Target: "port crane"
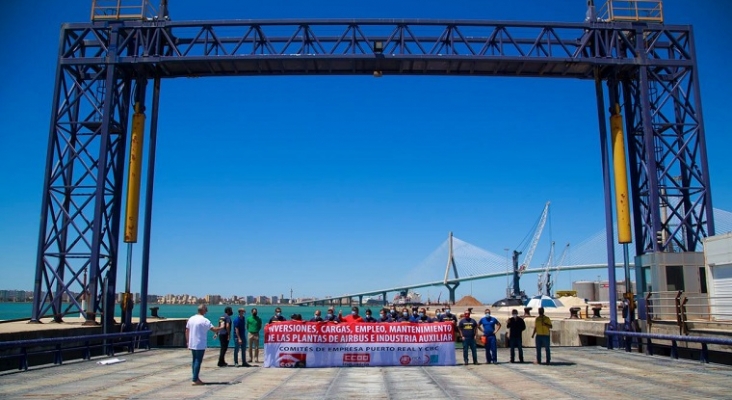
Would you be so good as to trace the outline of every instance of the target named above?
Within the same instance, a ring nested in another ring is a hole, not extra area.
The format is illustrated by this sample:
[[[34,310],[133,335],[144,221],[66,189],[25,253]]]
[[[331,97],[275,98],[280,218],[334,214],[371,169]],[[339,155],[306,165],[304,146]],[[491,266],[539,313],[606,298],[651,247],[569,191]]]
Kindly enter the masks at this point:
[[[516,305],[523,305],[528,299],[525,293],[520,288],[520,279],[523,274],[529,267],[548,217],[550,202],[548,201],[545,205],[541,215],[534,230],[532,239],[522,263],[519,266],[519,257],[523,251],[514,250],[512,259],[513,265],[513,287],[506,290],[510,293],[507,298],[498,301],[493,305],[505,305],[509,306]]]
[[[538,276],[538,291],[539,295],[543,294],[550,297],[552,296],[552,289],[555,285],[559,270],[563,264],[569,250],[570,243],[567,243],[560,256],[558,261],[554,263],[554,256],[555,242],[552,242],[549,256],[546,264],[545,265],[545,270]],[[556,270],[553,276],[550,269],[556,265]]]

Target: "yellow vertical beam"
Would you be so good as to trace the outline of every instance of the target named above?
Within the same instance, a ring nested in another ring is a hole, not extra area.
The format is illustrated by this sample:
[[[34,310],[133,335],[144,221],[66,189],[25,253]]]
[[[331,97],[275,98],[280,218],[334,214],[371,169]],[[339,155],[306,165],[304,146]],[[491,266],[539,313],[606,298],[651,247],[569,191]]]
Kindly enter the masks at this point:
[[[139,219],[139,198],[141,182],[142,168],[142,159],[145,118],[145,114],[141,111],[141,107],[140,103],[136,103],[132,121],[132,128],[128,170],[128,181],[126,204],[126,212],[125,225],[124,242],[129,243],[137,243]]]
[[[632,242],[629,199],[628,190],[625,145],[623,126],[623,120],[619,110],[619,105],[615,104],[610,119],[613,155],[615,194],[617,217],[618,243],[628,243]]]

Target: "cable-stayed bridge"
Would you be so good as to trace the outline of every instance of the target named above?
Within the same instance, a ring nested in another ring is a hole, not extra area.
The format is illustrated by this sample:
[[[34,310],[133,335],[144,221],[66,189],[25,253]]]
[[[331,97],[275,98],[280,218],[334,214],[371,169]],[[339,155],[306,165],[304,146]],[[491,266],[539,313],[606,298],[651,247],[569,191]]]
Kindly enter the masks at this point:
[[[496,254],[453,236],[441,243],[430,255],[413,269],[410,276],[415,277],[429,276],[435,279],[419,283],[409,283],[404,285],[299,302],[294,304],[303,305],[350,304],[355,297],[359,304],[363,304],[363,297],[380,296],[384,303],[388,302],[387,293],[407,291],[411,289],[430,287],[447,287],[451,294],[450,301],[454,302],[454,290],[462,282],[502,277],[513,274],[507,255]],[[560,265],[547,266],[536,263],[523,271],[523,274],[574,270],[607,269],[606,230],[602,229],[571,248],[569,254]],[[732,212],[714,208],[714,216],[718,233],[732,232]],[[623,246],[615,242],[614,248],[615,252],[616,268],[623,268]],[[435,276],[435,271],[446,271],[443,277]],[[635,255],[630,245],[630,258],[632,264]],[[416,281],[412,278],[407,280]]]

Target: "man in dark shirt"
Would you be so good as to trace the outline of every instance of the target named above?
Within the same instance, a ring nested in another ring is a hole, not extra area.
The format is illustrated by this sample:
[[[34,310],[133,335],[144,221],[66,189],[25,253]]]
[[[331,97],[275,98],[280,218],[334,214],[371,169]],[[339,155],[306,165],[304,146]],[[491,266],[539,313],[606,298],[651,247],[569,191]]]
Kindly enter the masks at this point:
[[[237,317],[235,317],[232,324],[234,333],[234,363],[236,367],[239,367],[238,359],[239,351],[241,351],[242,362],[241,367],[250,367],[246,360],[246,351],[248,339],[247,336],[247,321],[246,312],[244,308],[239,308]]]
[[[435,321],[427,315],[427,310],[423,307],[419,309],[419,313],[416,322],[419,323],[431,323]]]
[[[372,316],[372,312],[371,309],[366,309],[365,314],[366,315],[363,320],[365,322],[372,322],[370,323],[377,322],[377,320]]]
[[[442,317],[442,321],[440,322],[451,322],[453,326],[454,336],[455,341],[459,337],[459,333],[457,327],[457,319],[456,315],[452,314],[450,309],[449,307],[442,310],[445,312]]]
[[[333,308],[329,308],[327,311],[326,317],[324,319],[325,322],[334,322],[338,323],[340,321],[339,320],[334,313],[334,309]]]
[[[391,305],[389,312],[389,316],[390,320],[395,322],[396,321],[398,320],[400,316],[396,309],[396,307],[395,305]]]
[[[512,317],[508,320],[507,325],[509,335],[510,357],[510,362],[515,363],[515,349],[518,349],[519,359],[520,364],[524,362],[522,344],[522,333],[526,328],[525,321],[518,316],[518,311],[515,309],[512,310]]]
[[[314,314],[314,317],[310,319],[310,322],[322,322],[324,321],[321,315],[321,311],[320,310],[316,310]]]
[[[219,319],[219,327],[221,328],[218,333],[218,338],[220,342],[220,353],[218,363],[217,365],[220,367],[225,367],[229,365],[225,361],[225,355],[228,349],[229,343],[231,337],[232,329],[232,322],[231,315],[233,315],[232,307],[228,306],[225,309],[224,315]]]
[[[379,317],[377,318],[376,322],[383,323],[389,323],[393,321],[390,317],[390,313],[384,308],[383,307],[380,311]]]
[[[275,315],[271,317],[268,323],[275,323],[279,322],[286,321],[286,319],[282,314],[280,307],[275,308]]]
[[[478,328],[478,323],[470,317],[470,312],[466,311],[462,319],[458,323],[458,332],[462,338],[463,346],[464,365],[468,365],[468,347],[470,347],[472,354],[473,364],[478,364],[477,359],[477,346],[475,340],[476,332]]]

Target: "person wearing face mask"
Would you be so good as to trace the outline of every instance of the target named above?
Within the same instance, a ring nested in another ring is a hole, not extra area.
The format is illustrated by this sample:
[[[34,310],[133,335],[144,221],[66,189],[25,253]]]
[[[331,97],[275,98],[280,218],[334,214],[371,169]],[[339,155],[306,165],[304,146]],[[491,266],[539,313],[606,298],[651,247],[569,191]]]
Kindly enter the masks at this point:
[[[453,327],[454,339],[456,342],[459,337],[457,329],[457,325],[458,321],[456,316],[455,315],[451,313],[451,309],[449,307],[444,309],[443,322],[452,322]]]
[[[400,316],[396,309],[396,308],[393,304],[390,308],[389,315],[391,322],[396,322],[399,318]]]
[[[392,317],[391,319],[390,314],[386,309],[382,309],[376,322],[383,323],[388,323],[393,322]]]
[[[268,323],[275,323],[279,322],[286,321],[286,319],[282,314],[280,307],[275,308],[275,315],[273,315],[270,319]]]
[[[404,323],[409,323],[411,318],[409,311],[405,306],[402,310],[402,311],[397,320],[397,322]]]
[[[409,321],[415,323],[417,323],[419,318],[418,308],[416,307],[412,307],[412,313],[410,316]]]
[[[428,316],[425,308],[420,308],[419,310],[418,317],[416,322],[419,323],[430,323],[434,322],[434,320]]]
[[[486,362],[489,363],[497,364],[497,346],[496,335],[502,325],[495,317],[491,316],[490,309],[486,309],[484,317],[479,322],[479,329],[482,330],[483,334],[486,339],[485,345],[486,353]]]
[[[365,312],[366,316],[363,319],[364,322],[369,322],[374,323],[372,322],[377,322],[376,317],[375,319],[372,315],[372,311],[369,309],[368,308]]]
[[[470,317],[470,312],[466,311],[463,317],[458,324],[458,330],[463,342],[463,350],[464,364],[468,365],[468,350],[471,349],[473,364],[478,365],[477,358],[477,349],[475,340],[476,332],[478,328],[478,323],[474,319]]]
[[[329,308],[327,311],[326,316],[324,319],[325,322],[335,322],[335,323],[339,322],[334,313],[334,309],[333,308]]]
[[[340,322],[348,323],[357,322],[364,322],[363,318],[359,315],[359,309],[357,306],[353,306],[351,310],[351,314],[344,317],[343,317],[339,313],[339,318]]]
[[[510,362],[515,363],[515,349],[518,349],[519,360],[520,364],[524,362],[522,344],[522,335],[526,327],[524,320],[518,316],[518,311],[515,309],[512,310],[512,316],[507,323],[507,327],[509,335],[510,357]]]
[[[310,322],[323,322],[324,320],[321,315],[321,311],[320,310],[316,310],[314,314],[314,317],[310,319]]]
[[[253,353],[255,356],[255,362],[259,362],[258,358],[259,350],[259,337],[262,326],[262,319],[258,316],[258,312],[256,308],[252,308],[250,316],[247,319],[247,327],[249,347],[249,363],[253,362],[252,359]]]

